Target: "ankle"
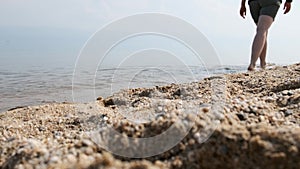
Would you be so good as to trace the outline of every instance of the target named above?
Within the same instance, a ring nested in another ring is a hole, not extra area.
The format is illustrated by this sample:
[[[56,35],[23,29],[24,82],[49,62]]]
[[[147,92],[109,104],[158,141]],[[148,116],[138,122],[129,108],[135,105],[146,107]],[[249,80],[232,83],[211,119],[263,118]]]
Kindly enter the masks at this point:
[[[261,62],[260,67],[263,69],[267,68],[266,67],[266,62]]]

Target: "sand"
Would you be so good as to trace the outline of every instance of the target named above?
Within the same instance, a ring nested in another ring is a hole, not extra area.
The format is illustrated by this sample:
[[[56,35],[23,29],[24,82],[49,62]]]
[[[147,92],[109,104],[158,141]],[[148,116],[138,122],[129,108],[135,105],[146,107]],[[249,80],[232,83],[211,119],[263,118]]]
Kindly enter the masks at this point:
[[[271,168],[294,169],[300,167],[300,63],[288,66],[275,66],[266,70],[243,73],[223,75],[207,78],[198,82],[183,84],[172,84],[165,86],[158,86],[151,88],[142,88],[125,90],[106,98],[99,97],[95,102],[83,104],[67,103],[57,103],[16,108],[0,114],[0,168],[104,168],[111,169],[115,168],[134,169],[179,168],[199,168],[203,169],[226,168]],[[168,140],[141,141],[141,138],[150,138],[167,132],[169,128],[173,129]],[[117,137],[107,126],[119,132]],[[182,137],[178,143],[172,141]],[[150,155],[156,153],[155,157]],[[158,149],[161,153],[157,154]]]

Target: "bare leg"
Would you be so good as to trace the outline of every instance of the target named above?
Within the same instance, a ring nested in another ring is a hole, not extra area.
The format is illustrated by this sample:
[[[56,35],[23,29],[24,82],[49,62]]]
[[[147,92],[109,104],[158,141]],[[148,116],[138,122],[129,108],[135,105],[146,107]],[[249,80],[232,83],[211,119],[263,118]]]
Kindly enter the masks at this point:
[[[267,40],[266,40],[262,51],[260,57],[260,67],[263,69],[265,69],[266,65],[266,60],[267,46]]]
[[[268,29],[269,29],[273,22],[273,18],[269,16],[265,15],[261,15],[259,18],[259,21],[258,21],[256,34],[252,45],[252,49],[251,60],[250,64],[248,68],[249,71],[253,71],[255,67],[257,59],[260,57],[266,44],[266,40],[267,34]]]

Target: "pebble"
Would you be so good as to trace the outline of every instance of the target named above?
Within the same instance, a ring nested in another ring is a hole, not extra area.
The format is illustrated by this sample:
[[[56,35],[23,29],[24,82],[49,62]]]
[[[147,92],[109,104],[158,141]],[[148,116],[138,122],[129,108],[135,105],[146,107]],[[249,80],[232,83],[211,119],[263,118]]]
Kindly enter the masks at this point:
[[[93,153],[93,149],[91,147],[87,147],[85,150],[85,154],[90,155],[94,154]]]
[[[250,110],[250,113],[258,114],[258,108],[254,106],[249,106]]]
[[[269,103],[272,103],[276,101],[277,100],[273,97],[267,97],[266,99],[265,97],[265,101]]]
[[[246,115],[243,113],[238,113],[236,114],[239,119],[239,120],[244,121],[247,119]]]
[[[293,110],[287,109],[289,110],[284,111],[284,113],[285,117],[289,116],[293,114]]]
[[[200,110],[205,113],[209,112],[209,108],[207,107],[205,107]]]
[[[67,160],[71,163],[76,163],[77,159],[73,154],[68,154],[66,157]]]
[[[288,95],[288,92],[290,91],[285,90],[283,91],[282,92],[283,95]]]
[[[172,162],[172,166],[176,168],[181,168],[182,164],[183,165],[182,161],[178,158],[174,158],[176,159]]]
[[[85,155],[86,154],[80,154],[79,159],[79,167],[82,168],[86,168],[90,166],[94,161],[95,160],[94,157]]]
[[[293,146],[295,145],[289,147],[289,152],[292,153],[298,153],[298,149],[297,146]]]
[[[194,134],[194,137],[196,140],[200,138],[200,133],[198,132]]]
[[[261,122],[265,121],[265,117],[262,115],[259,116],[259,121]]]
[[[193,139],[189,139],[188,144],[190,145],[194,145],[195,144],[195,140]]]
[[[52,163],[56,163],[60,161],[60,158],[57,156],[52,156],[49,161]]]
[[[224,114],[220,112],[216,112],[215,115],[216,120],[218,120],[223,121],[225,118]]]
[[[103,120],[107,121],[109,119],[107,118],[109,117],[105,116],[104,115]]]
[[[85,146],[86,146],[90,147],[94,145],[95,144],[91,141],[87,139],[83,139],[82,141],[82,145]]]

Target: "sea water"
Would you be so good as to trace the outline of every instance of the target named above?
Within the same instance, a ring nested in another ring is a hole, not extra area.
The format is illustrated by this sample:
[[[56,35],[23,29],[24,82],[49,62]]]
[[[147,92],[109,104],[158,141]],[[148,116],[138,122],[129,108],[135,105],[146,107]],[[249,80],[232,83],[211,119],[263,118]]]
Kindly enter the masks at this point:
[[[173,83],[186,83],[200,80],[204,78],[218,74],[223,74],[241,72],[245,70],[246,66],[221,66],[209,69],[198,66],[192,66],[184,67],[174,66],[160,67],[154,66],[144,67],[100,68],[92,72],[82,70],[76,73],[81,75],[73,77],[76,67],[71,65],[67,66],[57,66],[32,66],[24,68],[16,68],[12,69],[7,66],[0,66],[0,91],[1,95],[0,102],[0,112],[1,112],[20,106],[24,106],[37,105],[54,102],[70,102],[83,100],[86,101],[92,101],[100,96],[104,98],[109,96],[123,89],[145,87],[161,86]],[[93,93],[93,96],[84,99],[89,93]]]

